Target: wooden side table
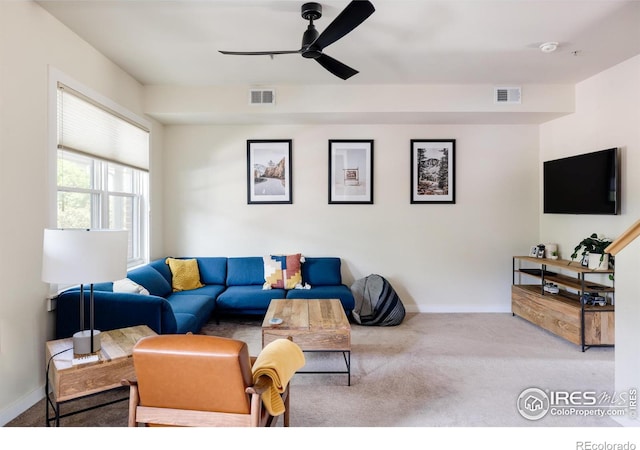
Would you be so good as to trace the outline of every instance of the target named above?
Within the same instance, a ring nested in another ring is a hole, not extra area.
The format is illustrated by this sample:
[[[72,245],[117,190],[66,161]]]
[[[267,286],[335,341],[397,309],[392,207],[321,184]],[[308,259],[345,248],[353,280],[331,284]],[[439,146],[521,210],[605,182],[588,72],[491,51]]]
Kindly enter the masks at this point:
[[[143,337],[157,335],[154,331],[145,325],[131,327],[108,331],[101,333],[101,350],[97,352],[99,361],[74,366],[71,361],[74,357],[72,338],[55,340],[46,342],[46,426],[50,426],[50,421],[55,421],[55,425],[59,426],[59,419],[119,401],[126,400],[125,398],[60,415],[60,405],[69,401],[121,387],[121,380],[127,378],[133,378],[135,374],[132,357],[132,350],[135,344]],[[50,417],[50,406],[55,414]]]

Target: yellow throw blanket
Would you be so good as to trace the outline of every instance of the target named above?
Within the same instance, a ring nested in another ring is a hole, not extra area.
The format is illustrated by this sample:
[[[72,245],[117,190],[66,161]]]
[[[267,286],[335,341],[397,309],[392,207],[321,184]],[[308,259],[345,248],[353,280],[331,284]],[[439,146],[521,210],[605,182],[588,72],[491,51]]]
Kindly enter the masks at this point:
[[[252,368],[254,384],[261,376],[265,376],[272,381],[269,387],[261,396],[263,403],[270,414],[276,416],[283,414],[285,411],[284,403],[280,394],[284,392],[290,380],[297,371],[305,365],[305,358],[303,353],[299,346],[293,342],[287,339],[282,338],[271,342],[261,351]]]

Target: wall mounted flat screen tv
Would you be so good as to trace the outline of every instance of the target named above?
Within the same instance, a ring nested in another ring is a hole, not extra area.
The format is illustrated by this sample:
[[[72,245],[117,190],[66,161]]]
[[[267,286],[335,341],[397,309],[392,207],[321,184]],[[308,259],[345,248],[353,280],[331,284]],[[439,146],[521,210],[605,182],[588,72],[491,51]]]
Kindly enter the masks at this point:
[[[561,214],[576,214],[615,215],[619,213],[620,203],[620,161],[617,147],[604,150],[543,162],[543,199],[544,213]]]

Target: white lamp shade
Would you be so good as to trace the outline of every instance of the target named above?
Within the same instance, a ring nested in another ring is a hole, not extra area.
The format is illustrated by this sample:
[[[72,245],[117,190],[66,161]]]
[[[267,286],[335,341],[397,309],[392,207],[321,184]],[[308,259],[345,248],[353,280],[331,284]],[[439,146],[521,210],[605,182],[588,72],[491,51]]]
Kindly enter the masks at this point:
[[[126,277],[127,265],[128,231],[102,230],[56,229],[44,229],[42,277],[43,282],[62,284],[88,284],[118,280]]]

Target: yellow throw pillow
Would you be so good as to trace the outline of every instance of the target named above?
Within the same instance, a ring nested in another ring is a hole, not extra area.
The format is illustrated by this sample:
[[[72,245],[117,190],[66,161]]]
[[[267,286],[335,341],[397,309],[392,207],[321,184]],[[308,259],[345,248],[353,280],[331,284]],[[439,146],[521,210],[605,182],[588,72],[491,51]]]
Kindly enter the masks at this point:
[[[198,265],[196,259],[182,259],[168,258],[164,261],[169,265],[172,275],[172,287],[174,292],[195,289],[205,286],[201,283]]]

